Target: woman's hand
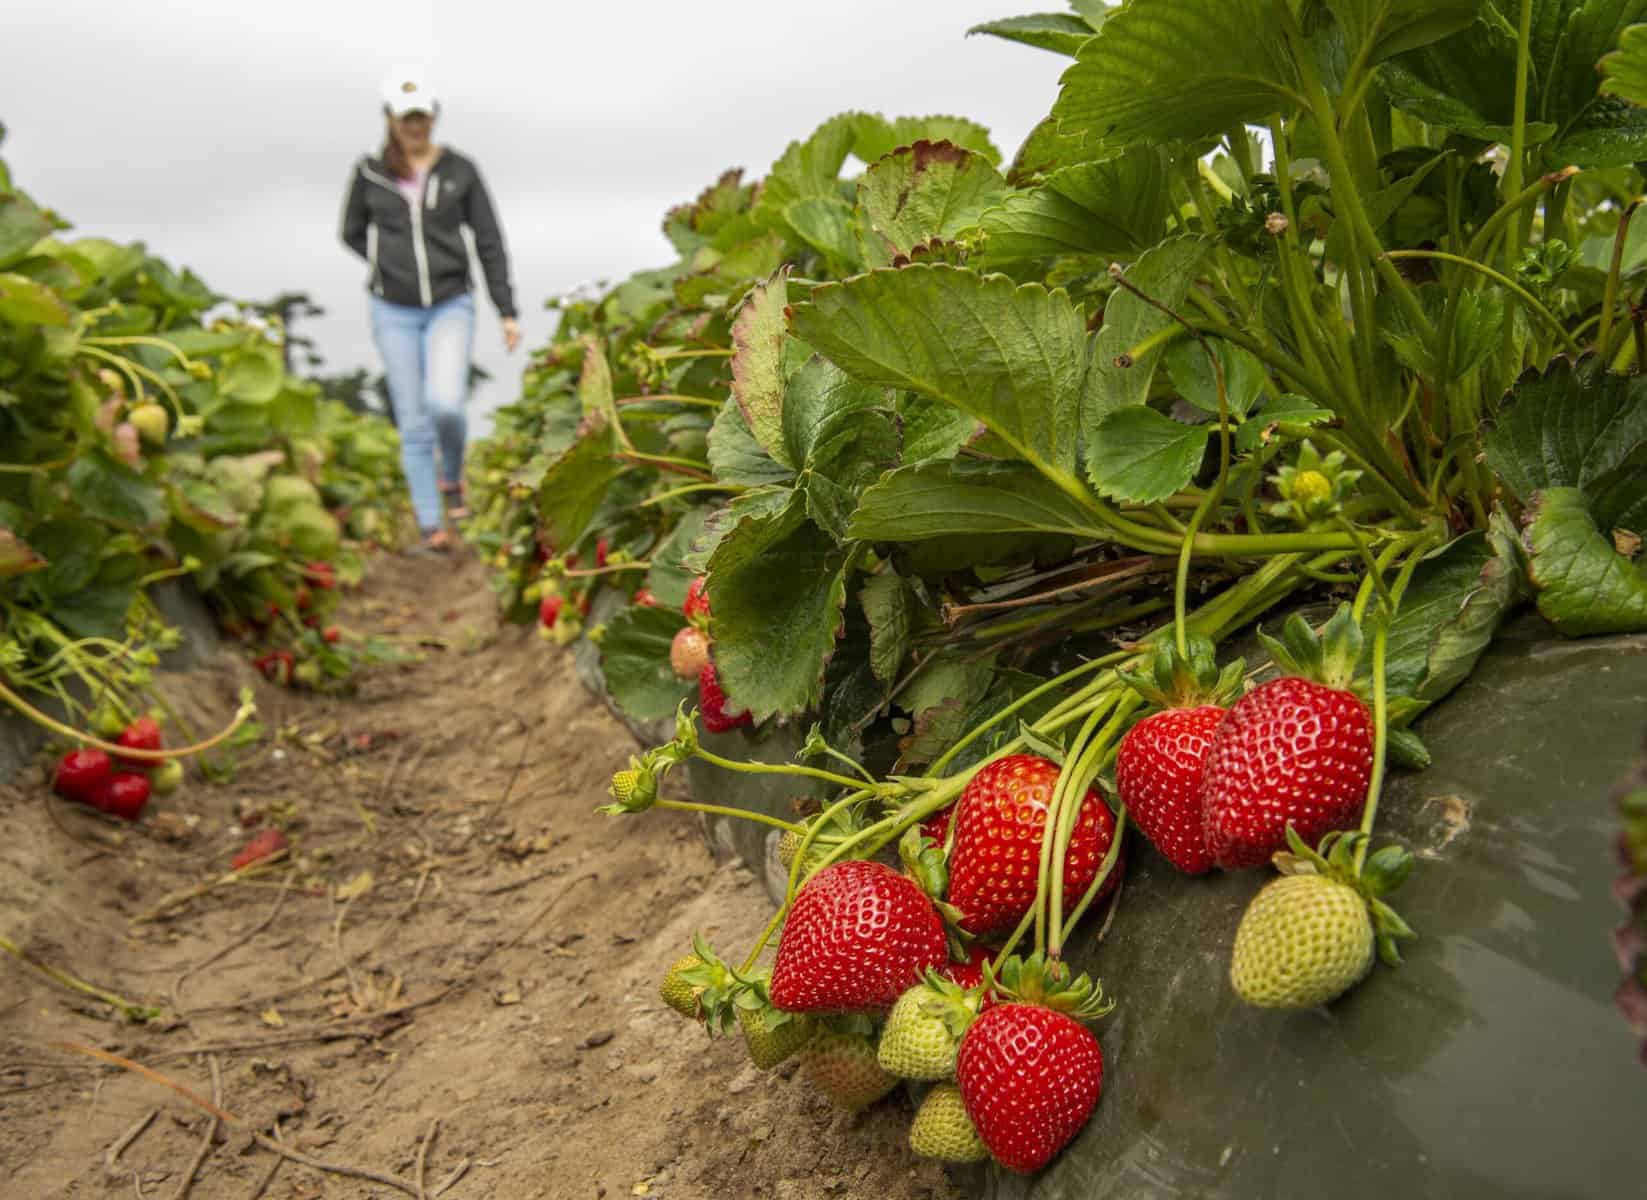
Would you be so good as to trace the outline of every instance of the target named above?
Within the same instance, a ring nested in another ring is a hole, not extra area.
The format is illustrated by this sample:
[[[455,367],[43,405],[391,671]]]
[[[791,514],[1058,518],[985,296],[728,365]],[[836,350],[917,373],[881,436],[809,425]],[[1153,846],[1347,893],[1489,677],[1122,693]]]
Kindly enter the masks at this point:
[[[521,340],[520,326],[517,319],[513,317],[504,317],[502,321],[502,331],[506,351],[511,353],[516,350]]]

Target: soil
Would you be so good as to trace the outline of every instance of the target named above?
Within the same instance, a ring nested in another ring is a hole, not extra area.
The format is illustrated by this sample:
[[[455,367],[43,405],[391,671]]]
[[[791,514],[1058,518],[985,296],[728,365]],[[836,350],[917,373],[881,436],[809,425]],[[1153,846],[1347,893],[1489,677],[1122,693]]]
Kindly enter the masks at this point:
[[[788,1063],[768,1076],[749,1067],[739,1038],[710,1039],[661,1004],[656,985],[698,929],[719,947],[747,947],[771,914],[766,894],[741,864],[716,864],[692,815],[660,811],[617,819],[596,813],[610,775],[635,748],[632,738],[576,681],[570,655],[524,630],[498,624],[479,563],[380,556],[343,611],[345,627],[392,636],[421,651],[419,662],[372,669],[352,697],[315,696],[265,685],[234,649],[162,685],[204,726],[227,718],[238,686],[254,685],[266,736],[241,751],[230,783],[191,780],[128,827],[50,796],[45,767],[0,785],[0,930],[35,960],[166,1014],[138,1025],[0,955],[0,1192],[7,1196],[310,1200],[415,1195],[483,1198],[734,1197],[948,1200],[963,1195],[942,1169],[907,1150],[910,1101],[902,1090],[857,1116],[833,1110]],[[293,841],[290,857],[224,883],[229,861],[258,824],[284,826]],[[279,1159],[255,1133],[329,1165],[398,1178],[401,1187]],[[143,1074],[66,1049],[67,1042],[142,1063]],[[239,1119],[220,1124],[167,1080]]]

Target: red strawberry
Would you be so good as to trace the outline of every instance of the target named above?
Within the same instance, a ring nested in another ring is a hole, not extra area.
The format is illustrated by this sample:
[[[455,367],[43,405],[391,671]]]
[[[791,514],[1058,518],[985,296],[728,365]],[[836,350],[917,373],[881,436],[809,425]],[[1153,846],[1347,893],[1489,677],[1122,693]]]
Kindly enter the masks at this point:
[[[632,598],[632,603],[641,607],[658,607],[658,599],[650,588],[642,587],[635,592]]]
[[[268,679],[283,685],[289,684],[292,678],[295,658],[291,651],[282,649],[268,652],[255,658],[252,664]]]
[[[322,636],[325,642],[329,644],[335,644],[341,639],[341,632],[338,626],[332,625],[324,628],[322,632]]]
[[[1214,733],[1202,782],[1201,796],[1207,848],[1219,866],[1227,868],[1262,865],[1285,846],[1285,828],[1290,821],[1304,841],[1313,846],[1330,830],[1356,827],[1366,798],[1373,755],[1373,728],[1366,706],[1352,693],[1291,675],[1259,686],[1234,705]]]
[[[887,1012],[903,992],[917,981],[925,969],[942,965],[947,959],[946,936],[941,918],[930,899],[914,881],[880,862],[847,859],[820,870],[798,892],[779,941],[768,989],[774,1006],[793,1012]]]
[[[64,754],[57,765],[53,782],[54,789],[65,798],[92,806],[113,773],[113,766],[109,755],[101,749],[79,749]]]
[[[921,822],[920,828],[923,840],[933,843],[941,850],[944,846],[956,806],[952,804],[931,815]]]
[[[599,538],[596,543],[595,556],[596,568],[603,568],[607,565],[607,561],[609,549],[609,541],[605,538]]]
[[[1041,842],[1047,811],[1061,768],[1054,762],[1032,755],[1010,755],[985,765],[971,778],[958,803],[954,839],[949,861],[948,902],[962,912],[961,928],[976,935],[1011,930],[1035,902]],[[1064,863],[1065,908],[1074,908],[1093,881],[1115,835],[1114,817],[1095,787],[1087,789]],[[1104,884],[1106,893],[1120,877],[1117,869]]]
[[[747,710],[735,713],[729,712],[727,698],[720,684],[715,666],[712,661],[706,661],[699,675],[700,707],[705,727],[710,733],[723,733],[739,727],[753,725],[752,716]]]
[[[710,605],[706,590],[706,577],[699,576],[694,578],[689,586],[688,592],[682,608],[683,615],[690,621],[697,623],[707,622],[710,616]]]
[[[1187,635],[1181,650],[1173,639],[1158,640],[1149,659],[1122,673],[1127,684],[1149,703],[1162,709],[1137,723],[1123,738],[1116,757],[1116,789],[1132,818],[1157,849],[1179,870],[1192,874],[1205,873],[1214,863],[1206,845],[1201,793],[1202,774],[1213,733],[1223,719],[1229,703],[1239,696],[1245,664],[1238,658],[1219,670],[1213,643],[1203,635]]]
[[[1226,710],[1214,704],[1190,708],[1169,708],[1149,716],[1127,732],[1116,754],[1115,781],[1118,796],[1141,831],[1178,870],[1191,874],[1205,873],[1214,863],[1207,848],[1201,798],[1202,772],[1215,728],[1224,720]]]
[[[238,871],[256,862],[288,848],[289,844],[282,832],[274,828],[264,828],[255,833],[235,856],[231,863],[231,869]]]
[[[983,965],[994,957],[993,951],[980,944],[974,943],[969,947],[967,960],[963,962],[950,961],[939,968],[939,974],[950,979],[966,989],[980,987],[983,981]]]
[[[709,644],[707,635],[700,629],[690,624],[678,630],[671,642],[670,659],[672,670],[680,679],[691,679],[700,676],[709,659]]]
[[[555,625],[563,606],[563,597],[557,593],[545,596],[541,599],[539,607],[539,620],[540,626],[547,628]]]
[[[142,750],[158,750],[162,748],[162,734],[159,726],[153,718],[146,715],[137,718],[120,733],[117,739],[118,744],[129,749]],[[159,765],[158,760],[150,760],[117,754],[116,760],[129,767],[149,768]]]
[[[150,797],[151,785],[149,778],[145,775],[133,772],[121,772],[111,775],[93,802],[96,808],[126,820],[134,821],[139,818]]]
[[[1103,1060],[1099,1043],[1090,1030],[1069,1015],[1037,1005],[1007,1002],[988,1009],[971,1024],[961,1041],[956,1062],[956,1079],[967,1113],[993,1157],[1006,1169],[1027,1174],[1042,1169],[1082,1129],[1097,1101],[1102,1088]]]
[[[333,590],[336,585],[335,571],[331,563],[326,561],[317,561],[308,564],[303,570],[304,578],[314,587],[321,590]]]
[[[1214,734],[1202,780],[1201,798],[1208,850],[1221,868],[1261,865],[1287,846],[1285,832],[1289,822],[1306,845],[1317,845],[1328,831],[1356,827],[1366,798],[1373,758],[1373,726],[1367,707],[1349,687],[1361,662],[1362,636],[1348,604],[1343,604],[1318,635],[1299,613],[1289,617],[1279,640],[1260,634],[1260,639],[1285,675],[1254,689],[1234,704]]]

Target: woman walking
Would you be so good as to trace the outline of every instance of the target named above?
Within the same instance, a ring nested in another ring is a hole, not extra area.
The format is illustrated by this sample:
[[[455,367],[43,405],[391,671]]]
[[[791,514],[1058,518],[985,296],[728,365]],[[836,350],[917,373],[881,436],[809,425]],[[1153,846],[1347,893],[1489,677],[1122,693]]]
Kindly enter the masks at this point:
[[[493,205],[474,162],[452,149],[433,143],[432,134],[439,107],[420,71],[393,73],[383,88],[387,133],[380,155],[363,157],[354,167],[344,207],[341,240],[367,262],[371,331],[383,363],[402,446],[402,461],[422,537],[421,552],[441,552],[452,545],[443,517],[443,500],[455,520],[463,518],[463,463],[466,434],[465,408],[475,323],[468,250],[461,231],[469,227],[492,302],[500,315],[505,348],[512,353],[520,339],[503,236]]]

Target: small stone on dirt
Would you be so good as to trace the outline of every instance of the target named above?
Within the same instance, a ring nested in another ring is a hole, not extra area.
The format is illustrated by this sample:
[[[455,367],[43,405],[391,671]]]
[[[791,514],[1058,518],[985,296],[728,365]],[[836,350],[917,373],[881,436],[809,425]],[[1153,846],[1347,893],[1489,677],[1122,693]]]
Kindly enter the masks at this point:
[[[603,1030],[591,1034],[578,1044],[577,1048],[581,1050],[593,1049],[603,1046],[612,1041],[615,1036],[615,1030]]]

